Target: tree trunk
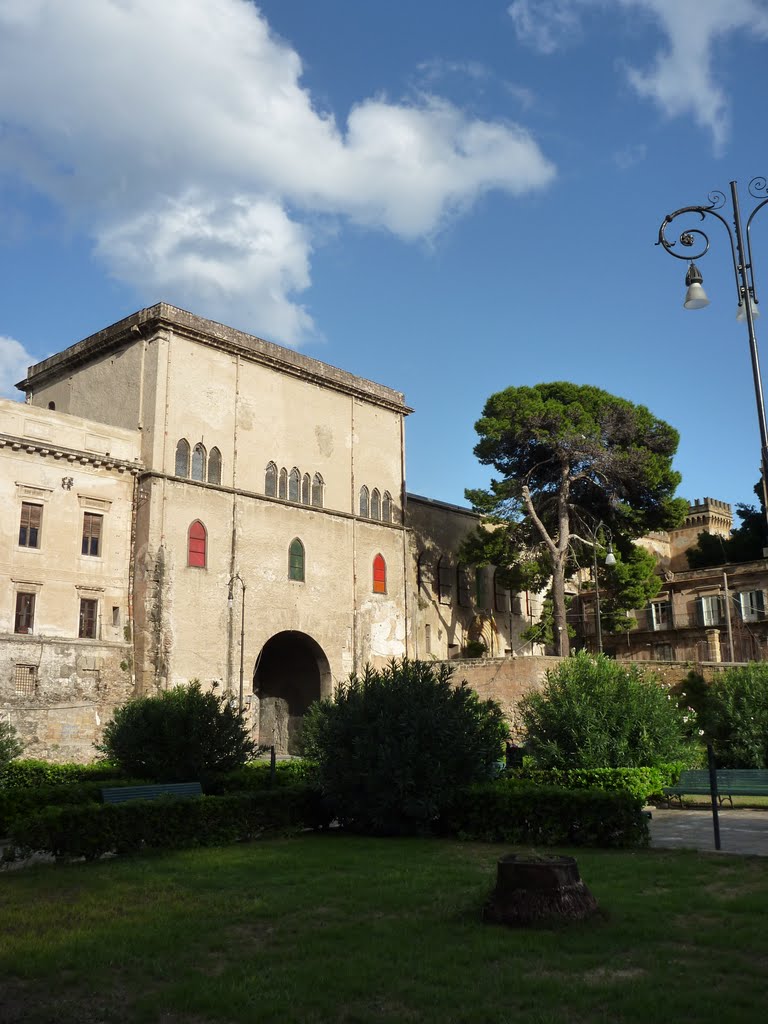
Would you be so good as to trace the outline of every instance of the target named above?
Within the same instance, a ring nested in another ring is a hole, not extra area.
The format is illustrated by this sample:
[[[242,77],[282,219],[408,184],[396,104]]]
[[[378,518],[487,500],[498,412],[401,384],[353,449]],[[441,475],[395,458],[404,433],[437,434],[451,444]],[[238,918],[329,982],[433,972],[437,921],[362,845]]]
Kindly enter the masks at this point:
[[[570,647],[566,614],[564,566],[556,562],[553,568],[552,590],[554,639],[557,653],[560,657],[568,657],[570,653]]]
[[[483,910],[484,921],[522,927],[540,924],[548,925],[560,921],[579,921],[588,919],[598,912],[597,902],[581,878],[574,858],[566,856],[533,857],[511,854],[499,859],[497,863],[497,884]]]

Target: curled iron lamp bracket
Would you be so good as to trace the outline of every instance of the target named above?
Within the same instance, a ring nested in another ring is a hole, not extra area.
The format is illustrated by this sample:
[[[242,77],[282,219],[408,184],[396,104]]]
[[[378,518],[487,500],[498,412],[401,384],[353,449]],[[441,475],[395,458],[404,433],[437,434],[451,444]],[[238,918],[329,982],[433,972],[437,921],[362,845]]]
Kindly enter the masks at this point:
[[[762,200],[751,213],[746,224],[746,241],[741,236],[740,225],[737,225],[738,213],[734,206],[734,227],[718,212],[726,205],[726,194],[716,189],[708,193],[708,204],[683,207],[666,216],[660,227],[656,244],[662,246],[673,257],[690,262],[702,258],[710,249],[710,239],[706,232],[696,227],[682,230],[676,238],[667,237],[668,228],[678,218],[687,214],[698,215],[702,221],[707,217],[714,217],[724,226],[729,240],[738,305],[742,306],[748,295],[756,305],[757,299],[752,268],[750,229],[754,217],[768,202],[768,180],[761,176],[752,179],[747,187],[751,196]],[[679,242],[681,249],[674,251]]]

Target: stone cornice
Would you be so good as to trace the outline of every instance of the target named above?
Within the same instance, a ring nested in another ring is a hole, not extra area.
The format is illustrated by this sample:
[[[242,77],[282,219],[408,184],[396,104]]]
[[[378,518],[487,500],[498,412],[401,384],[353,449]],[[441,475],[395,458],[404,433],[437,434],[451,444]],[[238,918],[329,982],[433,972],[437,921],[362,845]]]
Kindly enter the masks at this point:
[[[287,348],[161,302],[154,306],[143,309],[29,368],[27,377],[16,385],[22,390],[29,391],[71,372],[78,366],[92,361],[100,355],[133,343],[142,338],[149,340],[157,331],[166,330],[207,346],[216,348],[327,388],[333,389],[404,415],[413,412],[405,403],[403,394]]]
[[[24,452],[28,454],[37,454],[43,457],[49,457],[61,462],[63,466],[78,464],[91,466],[121,473],[127,473],[136,476],[142,469],[141,463],[123,460],[101,454],[72,449],[45,441],[38,441],[7,434],[0,433],[0,449],[6,448],[14,452]]]

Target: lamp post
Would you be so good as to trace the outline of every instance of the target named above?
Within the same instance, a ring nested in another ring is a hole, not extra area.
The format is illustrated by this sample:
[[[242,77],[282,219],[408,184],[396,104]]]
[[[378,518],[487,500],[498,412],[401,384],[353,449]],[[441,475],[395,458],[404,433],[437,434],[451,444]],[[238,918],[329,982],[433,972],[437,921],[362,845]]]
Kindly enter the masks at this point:
[[[757,213],[768,204],[768,180],[764,177],[756,177],[749,182],[748,189],[750,195],[758,201],[743,227],[736,181],[730,181],[732,226],[720,212],[726,205],[727,197],[722,191],[710,191],[707,204],[683,207],[666,216],[660,227],[658,241],[670,255],[689,263],[686,279],[687,289],[684,304],[685,309],[705,308],[710,303],[703,287],[703,278],[694,261],[703,257],[708,252],[710,243],[707,234],[699,228],[684,229],[676,239],[668,239],[666,233],[668,228],[676,218],[688,214],[698,215],[701,220],[712,216],[724,226],[729,240],[738,300],[737,320],[746,322],[748,335],[761,444],[762,483],[765,513],[768,521],[768,433],[754,322],[759,315],[754,276],[750,232],[752,223]],[[674,249],[679,244],[690,253]]]
[[[240,658],[239,681],[239,701],[238,703],[239,711],[242,712],[244,707],[244,692],[243,688],[244,672],[244,634],[245,612],[245,601],[246,585],[239,573],[235,573],[229,580],[228,591],[228,606],[230,610],[234,607],[234,585],[235,581],[239,581],[242,591],[241,623],[240,640]]]
[[[593,572],[595,588],[595,609],[596,633],[598,653],[603,653],[603,647],[598,574],[597,545],[597,536],[603,525],[601,520],[592,533],[593,549]],[[610,530],[605,526],[605,531],[608,535],[608,551],[605,560],[605,566],[612,567],[617,563],[612,548],[612,535]]]

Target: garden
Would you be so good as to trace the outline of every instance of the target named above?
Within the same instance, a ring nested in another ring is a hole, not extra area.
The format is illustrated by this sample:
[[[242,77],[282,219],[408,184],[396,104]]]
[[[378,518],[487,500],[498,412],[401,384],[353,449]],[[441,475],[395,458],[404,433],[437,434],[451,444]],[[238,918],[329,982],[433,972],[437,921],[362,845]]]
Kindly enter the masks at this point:
[[[646,849],[648,831],[641,809],[686,767],[701,765],[704,741],[714,742],[724,767],[765,767],[768,750],[768,677],[761,665],[727,671],[709,688],[692,676],[676,687],[664,688],[636,668],[580,655],[563,662],[520,707],[526,742],[517,768],[499,764],[508,730],[497,705],[454,683],[445,667],[407,661],[354,677],[332,698],[312,707],[304,725],[305,759],[279,763],[274,774],[250,743],[240,715],[221,699],[193,686],[130,702],[108,723],[100,759],[87,767],[26,761],[11,730],[0,730],[0,830],[8,862],[0,880],[4,941],[0,946],[0,1019],[6,1024],[45,1022],[358,1021],[644,1021],[655,1015],[690,1021],[752,1021],[768,990],[760,965],[768,955],[768,887],[763,860]],[[542,860],[558,854],[573,854],[600,910],[586,922],[544,921],[536,928],[510,928],[482,922],[498,859],[512,849]],[[202,782],[203,797],[101,803],[101,788],[195,780]],[[41,851],[59,862],[13,869]]]

